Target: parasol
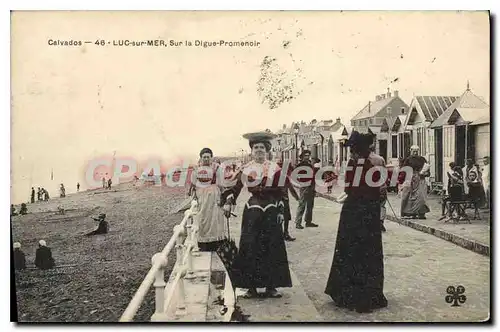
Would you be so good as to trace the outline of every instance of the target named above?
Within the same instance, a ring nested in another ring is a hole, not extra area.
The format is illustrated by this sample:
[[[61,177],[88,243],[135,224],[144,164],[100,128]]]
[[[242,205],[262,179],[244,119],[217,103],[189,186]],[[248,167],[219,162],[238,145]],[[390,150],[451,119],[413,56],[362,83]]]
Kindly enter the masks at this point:
[[[234,240],[235,239],[231,239],[229,225],[229,217],[226,217],[227,227],[228,233],[228,237],[222,241],[222,242],[216,250],[217,254],[223,263],[225,268],[232,283],[234,284],[234,276],[232,267],[238,253],[238,249]],[[232,213],[232,215],[236,217],[236,215]]]

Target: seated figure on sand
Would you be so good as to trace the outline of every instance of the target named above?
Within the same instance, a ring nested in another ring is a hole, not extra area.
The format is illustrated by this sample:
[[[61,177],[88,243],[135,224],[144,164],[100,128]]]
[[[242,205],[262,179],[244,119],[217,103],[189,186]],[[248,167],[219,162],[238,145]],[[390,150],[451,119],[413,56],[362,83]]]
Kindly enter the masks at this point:
[[[10,215],[13,216],[19,215],[18,214],[18,212],[17,214],[16,209],[12,203],[11,205],[11,211]]]
[[[86,234],[86,236],[89,236],[101,234],[107,234],[109,230],[109,225],[107,221],[105,220],[106,216],[106,214],[102,213],[100,214],[99,214],[98,218],[94,218],[92,217],[93,220],[98,221],[99,221],[99,224],[97,229],[91,232]]]
[[[22,215],[26,215],[28,212],[26,203],[22,203],[21,205],[20,212],[18,212]]]
[[[46,241],[40,239],[39,243],[39,247],[36,251],[35,265],[40,269],[45,270],[53,268],[55,266],[55,262],[52,256],[51,248],[47,247]]]
[[[21,245],[18,241],[13,244],[14,250],[14,266],[15,270],[24,270],[26,267],[26,261],[24,252],[21,249]]]

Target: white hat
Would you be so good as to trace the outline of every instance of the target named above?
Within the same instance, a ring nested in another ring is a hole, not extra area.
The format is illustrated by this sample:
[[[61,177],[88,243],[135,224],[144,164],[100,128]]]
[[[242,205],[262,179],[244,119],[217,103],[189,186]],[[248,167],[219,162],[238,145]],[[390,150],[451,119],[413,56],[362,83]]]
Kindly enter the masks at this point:
[[[410,148],[410,150],[420,150],[419,146],[417,145],[412,145]]]
[[[20,249],[21,248],[21,244],[19,242],[15,242],[13,245],[14,248],[16,249]]]
[[[46,241],[44,240],[40,240],[39,242],[40,246],[46,246]]]

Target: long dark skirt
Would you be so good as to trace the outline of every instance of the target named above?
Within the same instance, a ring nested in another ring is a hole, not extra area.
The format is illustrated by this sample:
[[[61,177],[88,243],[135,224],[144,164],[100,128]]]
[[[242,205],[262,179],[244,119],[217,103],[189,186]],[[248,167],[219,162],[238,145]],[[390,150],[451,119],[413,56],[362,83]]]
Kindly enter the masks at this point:
[[[216,240],[218,241],[204,242],[198,242],[198,247],[200,251],[205,252],[215,252],[220,245],[225,241],[222,240]]]
[[[233,286],[241,288],[262,288],[267,287],[271,288],[286,287],[291,287],[292,285],[286,250],[282,228],[277,222],[278,207],[270,205],[276,202],[260,200],[254,197],[251,197],[243,212],[241,232],[238,255],[233,265]]]
[[[289,201],[289,200],[288,198],[284,200],[284,220],[286,221],[290,221],[292,219],[290,206]]]
[[[387,307],[387,300],[383,293],[384,274],[382,241],[380,223],[380,202],[348,197],[344,203],[341,213],[333,261],[325,293],[331,296],[337,306],[356,310],[360,312],[368,312],[373,309]]]

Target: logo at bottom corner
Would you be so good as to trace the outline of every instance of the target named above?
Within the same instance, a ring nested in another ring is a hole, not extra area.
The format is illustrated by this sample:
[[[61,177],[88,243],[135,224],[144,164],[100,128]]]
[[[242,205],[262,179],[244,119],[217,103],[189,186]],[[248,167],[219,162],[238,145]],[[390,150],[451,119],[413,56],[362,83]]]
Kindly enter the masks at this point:
[[[452,307],[459,307],[460,305],[465,303],[467,298],[464,294],[465,292],[465,287],[460,285],[455,288],[454,286],[448,286],[446,290],[447,294],[445,298],[446,303],[451,304]]]

